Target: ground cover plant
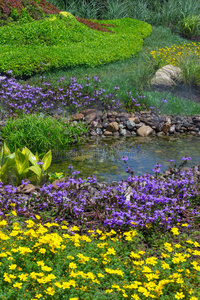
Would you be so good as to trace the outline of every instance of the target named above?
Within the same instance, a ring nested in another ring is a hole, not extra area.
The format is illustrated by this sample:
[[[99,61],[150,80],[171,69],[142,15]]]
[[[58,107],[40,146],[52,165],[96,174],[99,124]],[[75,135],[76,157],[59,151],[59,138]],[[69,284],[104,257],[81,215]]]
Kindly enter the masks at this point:
[[[111,20],[106,21],[106,24],[114,25],[114,27],[109,27],[113,33],[94,30],[82,23],[77,21],[75,17],[66,13],[62,13],[43,20],[35,21],[20,25],[6,26],[0,28],[0,54],[0,72],[6,72],[12,68],[14,76],[28,76],[50,70],[61,68],[73,67],[79,65],[91,66],[91,67],[130,57],[141,51],[143,39],[151,33],[151,25],[141,21],[131,19],[131,18]]]

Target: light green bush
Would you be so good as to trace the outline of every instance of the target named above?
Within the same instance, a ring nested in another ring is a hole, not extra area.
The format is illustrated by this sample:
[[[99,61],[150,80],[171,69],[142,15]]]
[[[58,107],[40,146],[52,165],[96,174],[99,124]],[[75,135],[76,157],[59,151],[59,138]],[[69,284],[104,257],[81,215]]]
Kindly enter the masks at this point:
[[[114,33],[102,32],[90,28],[79,22],[74,18],[67,18],[62,15],[57,16],[55,15],[44,20],[36,21],[21,25],[3,26],[0,30],[0,72],[6,72],[12,68],[14,76],[32,75],[32,74],[59,68],[73,67],[79,65],[94,67],[95,66],[128,58],[135,55],[142,50],[143,39],[151,33],[152,29],[151,25],[144,22],[128,18],[105,21],[102,22],[115,25],[117,27],[108,27]]]

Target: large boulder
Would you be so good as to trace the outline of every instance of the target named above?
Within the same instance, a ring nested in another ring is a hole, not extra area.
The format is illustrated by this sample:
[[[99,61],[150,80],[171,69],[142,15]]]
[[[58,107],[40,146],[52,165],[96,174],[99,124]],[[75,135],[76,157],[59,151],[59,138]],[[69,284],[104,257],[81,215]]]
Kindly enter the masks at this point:
[[[175,86],[177,81],[181,81],[182,77],[182,70],[179,68],[172,65],[166,65],[157,71],[151,81],[151,85],[158,86]]]

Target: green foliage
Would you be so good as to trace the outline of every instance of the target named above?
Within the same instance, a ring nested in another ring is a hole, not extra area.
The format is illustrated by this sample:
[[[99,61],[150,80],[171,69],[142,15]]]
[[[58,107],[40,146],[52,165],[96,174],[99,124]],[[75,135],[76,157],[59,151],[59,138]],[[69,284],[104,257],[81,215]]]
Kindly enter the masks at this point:
[[[192,16],[188,16],[183,19],[179,24],[179,29],[184,36],[187,37],[192,38],[192,37],[200,35],[200,15],[194,15]]]
[[[8,120],[5,127],[3,127],[2,131],[2,135],[4,139],[12,151],[16,148],[22,149],[25,145],[32,151],[38,151],[39,155],[51,149],[55,151],[64,150],[68,147],[68,145],[74,142],[78,142],[82,135],[86,134],[87,130],[86,126],[82,123],[75,124],[71,123],[65,124],[65,122],[61,120],[56,120],[51,117],[44,117],[36,115],[29,115],[31,116],[26,116],[20,119],[12,120]]]
[[[43,179],[47,177],[45,171],[49,168],[51,164],[52,158],[51,150],[47,152],[39,163],[39,158],[38,154],[34,155],[27,147],[23,148],[22,151],[16,148],[14,153],[11,153],[10,149],[7,146],[5,142],[1,150],[0,157],[0,179],[3,183],[12,182],[13,176],[17,185],[21,184],[21,180],[28,179],[33,181],[38,183],[37,184],[41,183]],[[33,164],[29,167],[30,163]],[[12,175],[14,171],[14,176]]]
[[[0,72],[6,72],[12,68],[14,76],[28,76],[50,70],[61,68],[66,68],[81,65],[93,67],[133,56],[140,52],[143,44],[143,39],[149,35],[152,30],[151,25],[140,21],[128,18],[119,20],[105,21],[109,24],[113,24],[117,27],[110,27],[114,33],[101,32],[92,29],[72,18],[67,18],[61,15],[45,19],[46,20],[37,21],[21,25],[7,26],[0,28]]]

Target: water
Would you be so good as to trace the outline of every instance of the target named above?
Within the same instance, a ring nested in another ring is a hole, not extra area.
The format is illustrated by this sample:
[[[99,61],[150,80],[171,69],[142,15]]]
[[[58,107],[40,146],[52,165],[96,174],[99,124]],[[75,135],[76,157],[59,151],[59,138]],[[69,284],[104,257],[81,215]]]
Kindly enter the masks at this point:
[[[105,181],[110,182],[125,179],[129,176],[126,172],[127,165],[120,159],[124,156],[128,156],[128,164],[134,171],[135,175],[141,175],[147,172],[153,174],[152,168],[158,163],[162,164],[161,171],[165,171],[170,165],[169,159],[174,159],[176,164],[179,165],[182,161],[182,157],[189,156],[193,159],[186,165],[189,166],[200,164],[200,137],[191,136],[178,138],[174,137],[168,138],[146,137],[134,137],[115,139],[104,138],[97,140],[91,140],[85,144],[73,149],[54,155],[54,159],[59,159],[60,161],[55,162],[48,170],[51,172],[65,172],[68,168],[69,164],[73,166],[75,170],[79,170],[81,177],[85,178],[91,175],[95,175],[98,181]]]

